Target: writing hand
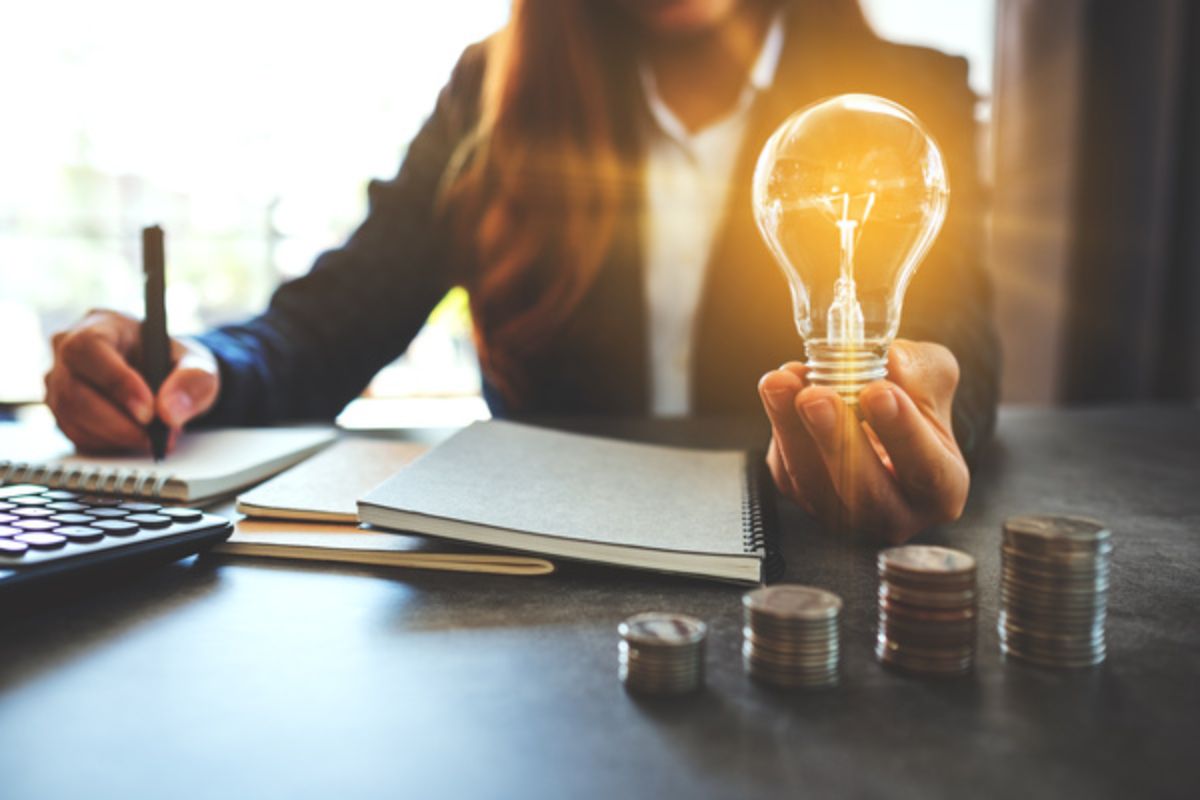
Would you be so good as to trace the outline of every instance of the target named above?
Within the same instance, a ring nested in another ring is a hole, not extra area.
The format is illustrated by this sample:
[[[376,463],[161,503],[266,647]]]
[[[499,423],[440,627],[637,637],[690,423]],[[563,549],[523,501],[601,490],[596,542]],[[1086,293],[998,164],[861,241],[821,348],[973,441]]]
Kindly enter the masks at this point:
[[[897,340],[889,351],[888,380],[874,382],[863,389],[858,398],[867,424],[863,424],[835,392],[825,387],[806,386],[806,367],[794,362],[763,376],[758,389],[773,428],[767,461],[777,488],[831,528],[860,532],[890,543],[901,543],[933,524],[956,520],[962,513],[969,487],[969,471],[952,433],[951,407],[959,375],[958,364],[949,349],[932,343]]]
[[[157,413],[170,430],[168,449],[172,447],[185,423],[211,408],[219,392],[219,375],[214,355],[200,344],[186,339],[171,339],[172,369],[155,396],[135,367],[140,359],[140,321],[114,311],[94,310],[73,326],[52,336],[53,365],[45,377],[46,401],[64,434],[83,452],[149,452],[150,447],[145,428]]]

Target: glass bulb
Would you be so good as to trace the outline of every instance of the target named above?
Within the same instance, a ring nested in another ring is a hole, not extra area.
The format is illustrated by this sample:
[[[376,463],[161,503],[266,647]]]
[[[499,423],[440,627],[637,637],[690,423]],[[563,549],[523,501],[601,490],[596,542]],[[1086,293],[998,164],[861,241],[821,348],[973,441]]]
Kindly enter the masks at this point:
[[[893,102],[873,95],[849,94],[823,100],[793,113],[771,136],[758,159],[753,182],[753,204],[758,227],[789,281],[798,333],[804,340],[810,383],[833,387],[848,403],[856,403],[858,393],[866,383],[886,376],[887,350],[897,334],[906,287],[937,235],[945,218],[949,195],[944,159],[937,145],[912,112]]]

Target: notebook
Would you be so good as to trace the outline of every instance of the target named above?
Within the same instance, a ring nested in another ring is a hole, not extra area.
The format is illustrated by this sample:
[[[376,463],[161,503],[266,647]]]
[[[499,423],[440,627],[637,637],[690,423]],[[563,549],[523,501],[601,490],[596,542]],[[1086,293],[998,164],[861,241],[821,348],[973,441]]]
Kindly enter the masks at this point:
[[[482,552],[436,540],[397,533],[364,531],[348,524],[245,519],[238,522],[234,532],[227,541],[214,546],[211,552],[226,555],[292,560],[345,563],[393,567],[520,576],[537,576],[551,574],[555,568],[553,563],[545,559],[525,555]]]
[[[356,499],[428,450],[428,445],[382,439],[346,437],[302,463],[237,497],[236,510],[249,518],[239,521],[230,539],[214,548],[214,552],[228,555],[293,560],[349,563],[397,567],[528,576],[549,574],[555,570],[552,562],[531,556],[482,552],[442,541],[390,532],[370,532],[357,527]]]
[[[173,452],[159,463],[148,456],[111,456],[97,457],[74,454],[72,444],[55,429],[35,429],[25,424],[0,425],[0,482],[29,482],[64,489],[111,493],[164,500],[193,503],[228,494],[264,479],[300,461],[335,439],[334,429],[324,427],[218,429],[183,434]]]
[[[759,489],[761,460],[742,451],[706,451],[625,442],[543,429],[505,421],[478,422],[459,432],[364,496],[358,503],[360,521],[382,528],[412,532],[473,544],[556,557],[750,583],[764,580],[770,543]]]
[[[290,519],[358,524],[356,499],[375,487],[428,449],[424,444],[383,439],[347,437],[341,439],[330,447],[284,473],[240,495],[237,499],[236,511],[253,518]]]

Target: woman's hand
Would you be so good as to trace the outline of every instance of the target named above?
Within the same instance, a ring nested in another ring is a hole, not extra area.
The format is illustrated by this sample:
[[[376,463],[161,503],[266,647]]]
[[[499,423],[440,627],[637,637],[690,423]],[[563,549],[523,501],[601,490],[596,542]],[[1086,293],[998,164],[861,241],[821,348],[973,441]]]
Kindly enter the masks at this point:
[[[956,520],[962,513],[969,489],[969,471],[952,433],[951,407],[959,375],[957,361],[947,348],[932,343],[897,340],[889,351],[888,380],[874,382],[863,389],[858,398],[867,424],[863,424],[832,389],[805,385],[806,367],[794,362],[763,376],[758,388],[773,429],[767,462],[778,489],[830,527],[861,532],[891,543],[902,543],[930,525]]]
[[[113,311],[98,310],[90,312],[82,321],[52,337],[54,363],[45,377],[46,400],[63,432],[84,452],[149,452],[150,447],[145,428],[156,415],[171,429],[167,448],[172,447],[183,425],[211,408],[219,392],[219,375],[215,359],[208,349],[190,340],[172,339],[172,368],[156,397],[135,367],[140,359],[140,321]]]

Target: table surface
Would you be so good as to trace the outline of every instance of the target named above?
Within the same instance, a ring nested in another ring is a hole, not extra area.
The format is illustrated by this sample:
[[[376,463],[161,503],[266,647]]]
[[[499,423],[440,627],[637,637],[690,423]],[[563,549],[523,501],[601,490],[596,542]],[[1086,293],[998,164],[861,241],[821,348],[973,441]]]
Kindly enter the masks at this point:
[[[883,670],[871,656],[876,610],[875,548],[828,534],[789,505],[780,510],[789,580],[830,588],[844,597],[842,684],[829,691],[787,694],[764,689],[745,678],[740,653],[740,587],[569,564],[545,578],[511,578],[202,558],[180,562],[103,593],[56,602],[0,624],[0,792],[5,798],[527,796],[539,797],[714,796],[1193,796],[1200,777],[1200,630],[1196,598],[1200,564],[1200,412],[1186,408],[1148,407],[1081,411],[1004,410],[997,440],[979,467],[965,518],[916,540],[959,547],[978,558],[981,593],[978,667],[972,677],[950,683],[908,678]],[[1000,527],[1004,517],[1027,512],[1082,512],[1109,521],[1116,539],[1107,664],[1085,672],[1046,671],[1003,662],[996,638]],[[686,700],[642,701],[624,693],[616,677],[616,623],[649,608],[695,613],[710,623],[707,689]],[[711,421],[602,423],[614,435],[709,446],[746,442],[756,426]]]

